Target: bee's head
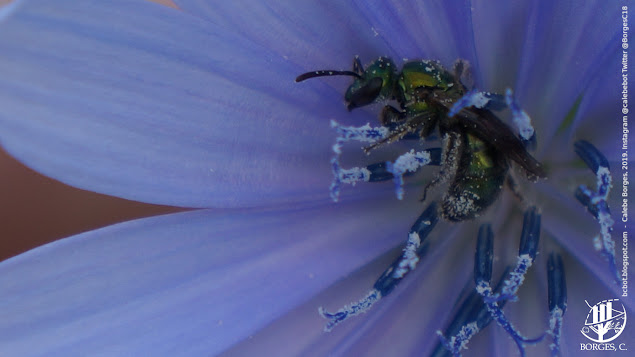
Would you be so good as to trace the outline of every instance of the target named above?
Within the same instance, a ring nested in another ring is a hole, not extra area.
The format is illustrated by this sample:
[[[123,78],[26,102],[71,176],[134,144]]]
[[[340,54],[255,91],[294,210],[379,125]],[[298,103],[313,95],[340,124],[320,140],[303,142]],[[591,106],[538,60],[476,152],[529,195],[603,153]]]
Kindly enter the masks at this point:
[[[311,78],[326,76],[334,76],[343,75],[355,77],[354,81],[347,90],[345,96],[346,103],[349,110],[383,100],[392,98],[396,75],[394,63],[389,58],[381,57],[374,61],[364,70],[358,57],[355,57],[353,64],[353,71],[344,71],[324,70],[309,72],[301,75],[296,78],[296,83]]]

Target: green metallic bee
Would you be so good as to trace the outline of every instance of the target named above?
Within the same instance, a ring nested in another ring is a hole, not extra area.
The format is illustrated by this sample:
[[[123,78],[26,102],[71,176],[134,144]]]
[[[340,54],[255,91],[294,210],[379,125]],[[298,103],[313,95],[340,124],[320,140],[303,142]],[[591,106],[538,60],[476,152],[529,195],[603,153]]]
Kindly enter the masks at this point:
[[[441,200],[440,215],[448,221],[462,221],[476,217],[496,200],[506,182],[513,188],[515,184],[508,174],[512,163],[519,164],[530,180],[547,177],[540,163],[527,152],[525,144],[513,131],[485,106],[467,105],[453,115],[449,115],[454,105],[469,93],[461,78],[467,78],[466,62],[458,60],[452,73],[442,67],[439,62],[427,60],[405,62],[400,72],[391,59],[381,56],[364,69],[358,57],[353,60],[353,71],[322,70],[305,73],[296,78],[296,82],[323,76],[351,76],[355,79],[346,92],[345,99],[349,110],[373,103],[395,100],[399,105],[399,109],[386,104],[380,115],[380,123],[391,130],[386,137],[365,148],[367,152],[379,146],[397,141],[414,134],[421,138],[427,138],[438,128],[442,143],[441,173],[425,188],[430,188],[441,182],[449,181],[448,191]]]
[[[458,60],[451,73],[438,62],[426,60],[406,62],[400,70],[389,58],[381,57],[364,69],[358,58],[354,58],[352,71],[323,70],[305,73],[296,78],[297,82],[316,77],[341,75],[355,77],[344,96],[349,110],[378,102],[396,101],[398,107],[385,105],[380,115],[381,127],[345,127],[331,121],[338,135],[333,149],[335,156],[331,161],[334,177],[330,195],[337,201],[340,183],[372,182],[394,180],[398,199],[403,196],[403,176],[427,165],[441,165],[440,173],[425,187],[424,197],[429,188],[447,182],[447,189],[440,202],[432,201],[412,225],[402,252],[378,278],[369,292],[360,299],[333,312],[320,307],[319,312],[327,321],[324,331],[329,331],[347,319],[368,311],[374,304],[391,293],[395,288],[427,256],[430,245],[428,238],[441,217],[453,223],[475,218],[495,202],[506,184],[522,200],[510,173],[512,165],[518,165],[532,182],[547,175],[542,166],[526,149],[535,143],[535,133],[529,117],[516,102],[510,89],[503,95],[468,90],[470,79],[466,61]],[[550,321],[559,321],[538,338],[527,339],[515,329],[501,309],[506,301],[514,299],[528,269],[533,263],[538,249],[542,217],[537,207],[529,207],[524,216],[516,267],[503,275],[496,286],[490,285],[493,251],[493,234],[489,224],[481,225],[478,234],[474,268],[475,292],[464,302],[456,316],[443,333],[438,332],[441,340],[433,355],[447,352],[458,356],[475,333],[494,321],[506,331],[524,356],[525,346],[539,343],[547,335],[555,336],[552,351],[557,351],[563,312],[566,307],[566,290],[560,258],[550,258],[549,269]],[[353,140],[371,142],[365,151],[403,139],[432,139],[433,135],[441,139],[441,147],[408,152],[391,161],[366,166],[343,169],[339,163],[342,143]],[[518,136],[491,111],[505,108],[511,109],[512,118],[518,131]],[[589,150],[586,161],[598,167],[598,155]],[[593,193],[581,194],[583,204],[588,203]],[[587,152],[583,143],[578,152]]]

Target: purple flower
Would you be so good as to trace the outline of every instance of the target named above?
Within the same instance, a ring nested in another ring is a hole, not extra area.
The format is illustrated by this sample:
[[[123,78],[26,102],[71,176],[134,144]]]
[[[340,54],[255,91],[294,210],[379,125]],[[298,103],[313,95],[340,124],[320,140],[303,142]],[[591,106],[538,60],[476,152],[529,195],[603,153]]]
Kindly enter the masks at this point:
[[[123,223],[55,242],[0,263],[0,355],[217,355],[414,355],[429,354],[440,341],[435,331],[445,329],[457,312],[460,298],[471,292],[476,242],[480,224],[489,221],[494,232],[494,281],[517,258],[525,208],[508,191],[478,220],[456,224],[440,221],[429,237],[436,237],[415,271],[367,313],[344,322],[327,334],[318,307],[333,311],[365,294],[388,265],[402,253],[410,227],[426,206],[419,201],[425,179],[405,177],[404,200],[395,199],[392,183],[361,183],[353,187],[343,186],[338,204],[330,199],[332,145],[336,136],[329,123],[332,118],[346,125],[377,124],[378,106],[347,112],[342,99],[351,78],[334,77],[297,84],[294,77],[307,71],[332,68],[347,70],[356,54],[365,62],[388,55],[399,65],[406,59],[438,59],[447,69],[459,57],[471,63],[476,88],[501,93],[512,87],[516,99],[532,119],[539,145],[532,154],[548,168],[549,178],[533,185],[519,177],[525,198],[542,212],[542,235],[536,261],[514,301],[507,301],[503,312],[524,336],[535,337],[549,328],[546,265],[550,251],[562,255],[567,278],[568,303],[560,346],[564,355],[577,355],[581,343],[590,343],[580,332],[591,304],[616,297],[632,312],[635,300],[623,296],[604,257],[594,249],[592,241],[601,228],[574,196],[578,184],[594,187],[595,177],[574,153],[574,142],[584,138],[608,157],[614,179],[621,178],[621,6],[601,1],[580,5],[573,1],[512,2],[428,1],[411,2],[237,1],[176,1],[181,11],[142,1],[35,1],[20,1],[0,12],[0,140],[7,151],[33,169],[73,186],[134,200],[201,209]],[[468,353],[508,356],[518,350],[503,328],[493,323],[470,340]],[[407,151],[399,142],[367,157],[357,147],[345,146],[343,159],[352,166],[394,159]],[[615,191],[608,199],[615,217],[618,266],[621,270],[621,231],[633,231],[618,219],[621,199]],[[635,329],[627,327],[616,342],[633,344]],[[547,354],[549,338],[526,351],[530,354]]]

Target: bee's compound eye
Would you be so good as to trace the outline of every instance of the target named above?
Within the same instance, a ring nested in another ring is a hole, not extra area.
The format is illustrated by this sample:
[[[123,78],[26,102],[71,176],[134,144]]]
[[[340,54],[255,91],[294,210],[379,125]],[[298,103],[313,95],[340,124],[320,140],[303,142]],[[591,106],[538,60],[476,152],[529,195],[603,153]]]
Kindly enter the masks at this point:
[[[351,93],[350,98],[348,98],[348,109],[351,110],[355,108],[370,104],[374,102],[380,94],[383,85],[383,81],[380,77],[375,77],[367,82],[364,86],[361,87],[357,90]]]

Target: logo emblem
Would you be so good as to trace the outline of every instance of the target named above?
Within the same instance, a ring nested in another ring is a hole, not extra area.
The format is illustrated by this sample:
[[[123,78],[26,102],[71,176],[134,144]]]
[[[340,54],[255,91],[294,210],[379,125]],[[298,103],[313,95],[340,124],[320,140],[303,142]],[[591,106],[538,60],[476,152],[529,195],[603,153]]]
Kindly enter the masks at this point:
[[[581,331],[582,334],[590,340],[595,342],[602,343],[610,342],[618,337],[623,331],[626,324],[626,310],[622,303],[617,299],[611,299],[609,300],[604,300],[592,306],[585,300],[590,309],[585,321],[585,324]]]

